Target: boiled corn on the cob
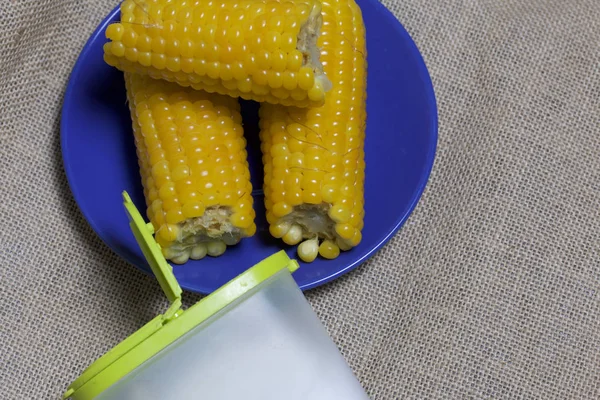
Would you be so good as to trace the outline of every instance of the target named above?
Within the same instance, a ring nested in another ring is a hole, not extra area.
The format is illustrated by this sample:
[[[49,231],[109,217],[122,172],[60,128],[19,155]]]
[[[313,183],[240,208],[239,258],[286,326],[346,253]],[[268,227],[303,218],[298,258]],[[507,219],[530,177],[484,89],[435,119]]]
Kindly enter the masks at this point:
[[[157,242],[162,246],[165,257],[176,263],[185,263],[189,258],[200,259],[206,255],[217,256],[223,253],[228,245],[236,244],[241,238],[253,235],[255,230],[252,192],[238,101],[230,97],[198,91],[139,75],[126,73],[125,78],[138,159],[147,207],[147,215],[155,229]]]
[[[331,84],[323,72],[316,43],[322,23],[321,6],[318,0],[242,0],[125,0],[121,6],[121,22],[112,24],[105,30],[109,41],[104,48],[104,58],[107,63],[120,69],[174,82],[197,89],[264,102],[302,107],[322,105]]]
[[[308,262],[313,261],[318,254],[327,259],[337,258],[341,250],[348,250],[360,243],[363,224],[363,191],[365,174],[364,145],[366,122],[366,55],[365,32],[360,9],[353,0],[322,0],[323,25],[318,44],[321,49],[321,59],[326,74],[332,82],[334,88],[327,96],[324,107],[305,109],[263,104],[260,109],[260,133],[265,173],[264,185],[267,214],[271,234],[291,245],[302,243],[297,247],[300,258]]]

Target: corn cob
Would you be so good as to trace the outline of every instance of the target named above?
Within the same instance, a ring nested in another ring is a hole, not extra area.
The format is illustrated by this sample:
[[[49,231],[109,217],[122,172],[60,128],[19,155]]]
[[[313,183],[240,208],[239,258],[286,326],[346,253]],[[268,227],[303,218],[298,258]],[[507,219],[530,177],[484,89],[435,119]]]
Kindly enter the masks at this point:
[[[325,93],[332,86],[323,72],[316,43],[322,22],[319,0],[297,0],[293,2],[280,0],[126,0],[121,4],[121,22],[109,25],[105,33],[109,41],[104,48],[104,58],[107,63],[124,71],[145,74],[157,79],[163,79],[200,90],[264,102],[302,107],[323,105]]]
[[[298,255],[306,262],[312,262],[318,254],[327,259],[337,258],[341,250],[348,250],[360,243],[364,217],[363,200],[365,171],[364,152],[364,136],[366,125],[366,55],[365,32],[360,9],[353,0],[323,0],[322,5],[323,25],[318,44],[321,49],[321,60],[326,74],[333,84],[333,90],[328,94],[323,107],[308,109],[262,104],[260,108],[260,134],[265,174],[264,186],[267,217],[272,235],[293,246],[305,239],[298,247]]]
[[[221,255],[228,245],[236,244],[241,238],[253,235],[255,230],[252,192],[238,101],[230,97],[187,89],[174,84],[135,74],[125,73],[126,86],[140,171],[147,208],[147,215],[155,229],[157,241],[160,245],[166,258],[180,264],[186,262],[188,258],[201,259],[207,254],[213,256]]]

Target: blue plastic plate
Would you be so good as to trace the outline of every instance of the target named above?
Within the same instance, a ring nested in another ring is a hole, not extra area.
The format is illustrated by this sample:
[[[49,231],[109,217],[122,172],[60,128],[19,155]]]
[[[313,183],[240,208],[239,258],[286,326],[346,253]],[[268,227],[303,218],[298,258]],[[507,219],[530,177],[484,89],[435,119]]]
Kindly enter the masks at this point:
[[[426,185],[433,164],[437,140],[437,114],[434,93],[428,72],[417,48],[406,31],[391,13],[376,0],[359,0],[366,26],[368,58],[368,84],[366,150],[365,224],[362,243],[355,249],[343,253],[335,260],[318,259],[310,264],[303,264],[294,276],[299,286],[305,290],[324,284],[357,267],[373,254],[396,233],[414,208]],[[62,113],[61,136],[64,164],[69,183],[75,199],[88,222],[105,243],[126,260],[150,274],[149,268],[128,226],[128,221],[122,203],[121,192],[126,189],[143,215],[145,209],[122,73],[104,63],[102,47],[106,40],[103,33],[107,25],[120,17],[116,8],[101,24],[85,46],[73,70],[67,90]],[[265,219],[262,192],[257,190],[255,197],[258,230],[256,235],[231,248],[221,257],[189,262],[181,266],[174,266],[174,274],[183,288],[195,292],[210,293],[254,264],[284,247],[295,258],[294,249],[270,237]],[[243,115],[254,188],[261,188],[263,178],[257,128],[257,103],[243,102]]]

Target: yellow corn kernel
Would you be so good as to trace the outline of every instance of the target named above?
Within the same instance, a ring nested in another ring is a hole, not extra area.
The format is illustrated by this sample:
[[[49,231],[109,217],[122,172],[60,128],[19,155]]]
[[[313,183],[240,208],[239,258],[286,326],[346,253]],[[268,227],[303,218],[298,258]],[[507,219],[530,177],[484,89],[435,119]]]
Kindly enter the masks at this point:
[[[319,247],[319,254],[323,257],[327,259],[334,259],[338,257],[340,253],[340,249],[337,244],[329,240],[324,240]]]
[[[298,247],[298,256],[308,263],[319,254],[326,259],[336,258],[340,252],[349,250],[361,243],[364,212],[364,143],[366,123],[366,57],[365,33],[361,11],[353,0],[334,0],[322,3],[323,27],[319,42],[322,58],[328,60],[324,65],[324,71],[334,87],[326,96],[324,106],[317,108],[300,108],[269,104],[260,104],[260,134],[265,170],[264,188],[266,209],[271,234],[290,244],[298,243],[299,228],[304,241]],[[302,89],[309,86],[312,71],[302,68],[292,77],[284,74],[284,87]]]
[[[107,63],[125,72],[134,72],[214,93],[296,107],[322,106],[327,91],[331,90],[331,84],[323,70],[317,45],[322,24],[321,3],[317,0],[254,0],[250,1],[220,0],[124,0],[121,6],[121,21],[108,26],[105,32],[108,42],[104,49],[104,58]]]
[[[126,86],[141,177],[146,201],[148,218],[155,228],[157,242],[162,246],[165,257],[176,263],[185,263],[189,258],[200,259],[207,255],[216,256],[223,254],[227,245],[234,245],[242,238],[252,236],[255,231],[252,191],[247,161],[238,100],[230,97],[198,91],[141,75],[125,73]]]
[[[291,227],[291,224],[288,222],[282,222],[282,223],[270,225],[269,230],[272,236],[276,238],[281,238],[285,235],[287,234]]]

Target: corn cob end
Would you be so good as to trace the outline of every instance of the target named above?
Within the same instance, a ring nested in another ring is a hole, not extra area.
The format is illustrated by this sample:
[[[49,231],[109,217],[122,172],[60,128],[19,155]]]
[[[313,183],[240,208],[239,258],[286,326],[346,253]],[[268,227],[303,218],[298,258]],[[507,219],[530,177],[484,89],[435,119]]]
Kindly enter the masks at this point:
[[[164,225],[159,227],[157,239],[166,258],[177,264],[184,264],[190,259],[199,260],[207,256],[217,257],[223,254],[228,246],[236,245],[243,238],[252,236],[256,229],[253,222],[247,227],[236,226],[237,219],[246,219],[246,216],[236,215],[231,207],[223,206],[208,207],[201,216],[188,219],[176,225]],[[174,231],[164,235],[160,234],[161,229]]]
[[[288,245],[295,245],[299,244],[297,249],[298,255],[304,262],[313,262],[318,255],[326,259],[334,259],[338,257],[341,251],[347,251],[359,244],[362,238],[359,230],[352,224],[341,222],[336,222],[331,216],[333,207],[325,202],[317,205],[305,204],[297,206],[288,214],[278,219],[270,212],[270,218],[275,220],[270,226],[270,232],[273,237],[280,238]],[[359,216],[362,221],[362,213]]]

